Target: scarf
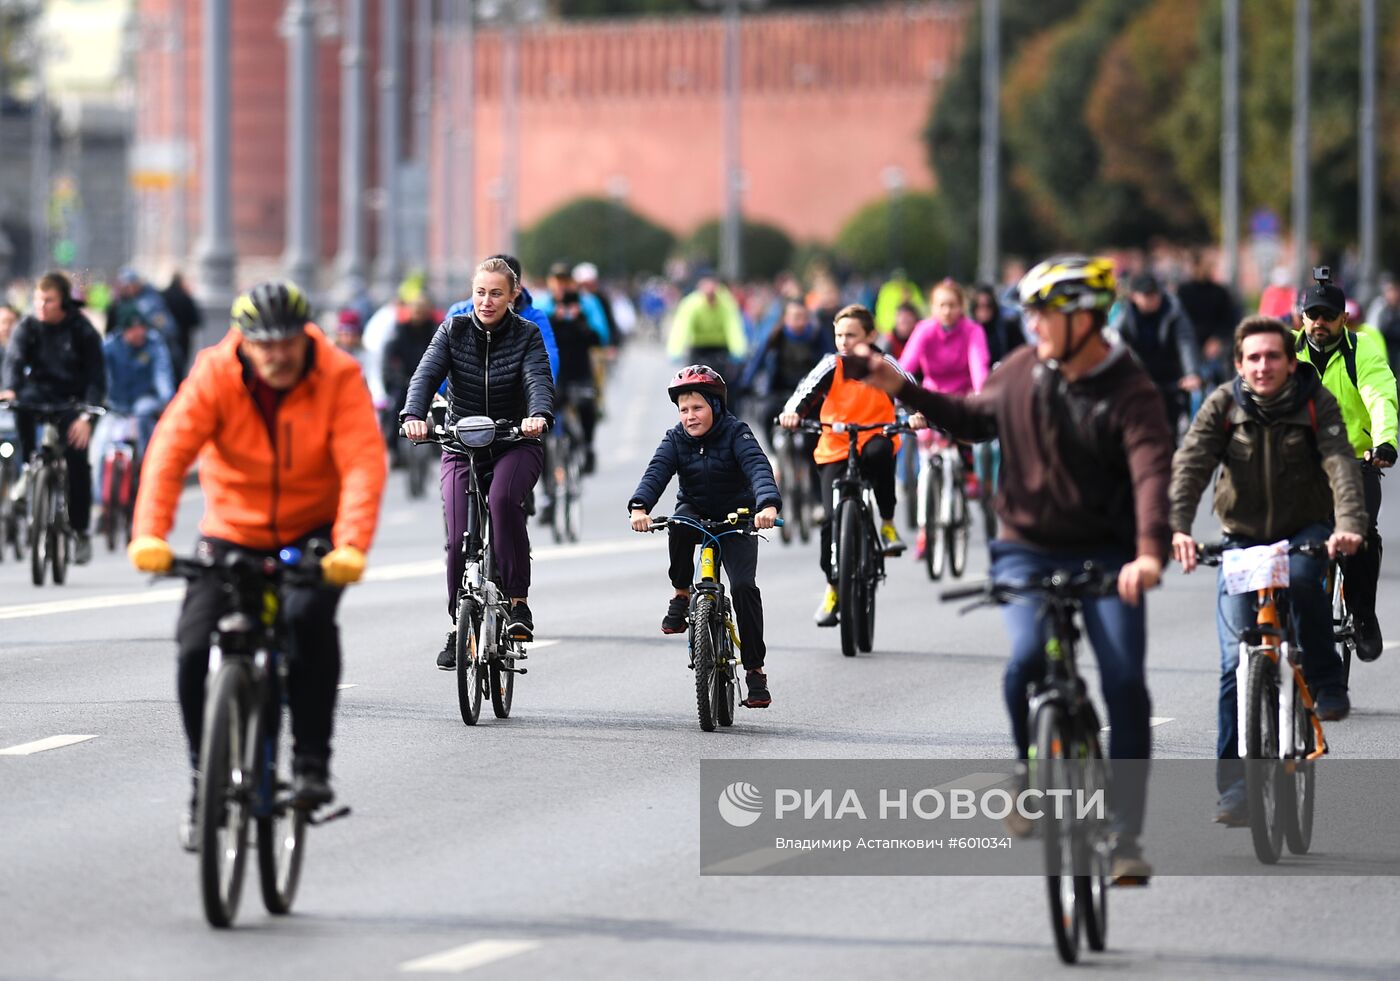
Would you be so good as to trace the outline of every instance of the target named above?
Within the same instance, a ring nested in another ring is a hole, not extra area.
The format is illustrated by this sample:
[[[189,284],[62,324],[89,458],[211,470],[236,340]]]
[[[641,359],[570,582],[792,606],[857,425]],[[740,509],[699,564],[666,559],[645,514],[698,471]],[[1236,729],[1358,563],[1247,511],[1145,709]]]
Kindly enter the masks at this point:
[[[1248,385],[1242,381],[1242,388],[1256,409],[1262,421],[1269,424],[1291,411],[1294,406],[1298,392],[1298,384],[1296,374],[1290,376],[1283,386],[1272,396],[1262,397],[1253,392]]]

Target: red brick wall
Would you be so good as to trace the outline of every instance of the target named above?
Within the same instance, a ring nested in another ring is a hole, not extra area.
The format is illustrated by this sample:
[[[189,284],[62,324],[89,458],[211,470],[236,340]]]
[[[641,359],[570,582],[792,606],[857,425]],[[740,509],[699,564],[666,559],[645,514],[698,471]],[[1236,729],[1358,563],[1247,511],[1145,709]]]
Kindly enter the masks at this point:
[[[918,2],[852,12],[749,16],[744,21],[742,153],[747,180],[745,214],[778,224],[798,238],[831,238],[855,209],[884,194],[881,170],[897,164],[913,189],[933,186],[920,135],[935,88],[960,47],[966,6]],[[717,17],[538,26],[521,32],[521,145],[518,215],[524,227],[578,194],[605,194],[611,178],[626,178],[629,205],[683,235],[722,211],[722,25]],[[285,0],[238,0],[232,6],[234,213],[236,245],[241,256],[276,257],[282,250],[284,229],[286,46],[276,29]],[[502,47],[499,32],[481,29],[476,48],[476,251],[484,254],[502,241],[498,205],[487,191],[502,172],[500,89]],[[321,251],[329,261],[337,249],[339,102],[338,40],[320,44]],[[168,77],[148,51],[139,57],[138,132],[149,134],[177,124],[169,115]],[[186,3],[187,132],[198,144],[200,5]],[[430,223],[438,227],[444,211],[436,160],[430,160]],[[190,242],[198,236],[198,165],[189,189]],[[161,17],[176,0],[139,0],[142,15]],[[430,230],[431,254],[440,255],[441,229]],[[378,3],[370,3],[371,45],[376,32]],[[444,106],[434,106],[435,131],[442,134]],[[375,152],[366,153],[371,185],[375,179]],[[368,95],[374,108],[373,61]],[[405,97],[405,131],[411,114]]]

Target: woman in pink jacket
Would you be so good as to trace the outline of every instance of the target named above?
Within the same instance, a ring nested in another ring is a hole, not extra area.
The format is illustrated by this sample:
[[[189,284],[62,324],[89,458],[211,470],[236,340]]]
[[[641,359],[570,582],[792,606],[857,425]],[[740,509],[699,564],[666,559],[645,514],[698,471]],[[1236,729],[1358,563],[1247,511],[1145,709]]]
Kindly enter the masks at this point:
[[[980,391],[989,371],[990,363],[984,328],[965,314],[965,295],[963,289],[951,279],[945,279],[934,287],[931,305],[933,316],[919,322],[899,359],[901,367],[916,377],[920,377],[924,388],[949,395],[963,395]]]
[[[949,277],[934,287],[931,297],[932,317],[918,322],[899,359],[901,367],[920,380],[923,388],[949,395],[964,395],[980,392],[990,370],[990,359],[984,328],[966,314],[966,296],[961,286]],[[968,475],[968,498],[978,499],[979,491],[971,447],[965,444],[957,444]],[[914,555],[921,558],[927,545],[926,527],[920,527]],[[924,438],[933,434],[920,433],[920,443],[926,447],[932,444]]]

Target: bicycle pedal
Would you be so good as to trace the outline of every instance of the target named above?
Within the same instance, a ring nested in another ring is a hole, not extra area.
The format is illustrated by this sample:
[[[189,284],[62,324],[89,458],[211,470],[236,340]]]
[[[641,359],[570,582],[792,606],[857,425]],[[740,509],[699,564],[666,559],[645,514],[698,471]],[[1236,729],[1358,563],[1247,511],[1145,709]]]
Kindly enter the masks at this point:
[[[343,806],[325,815],[319,817],[313,814],[309,814],[306,819],[308,824],[314,826],[320,826],[351,815],[353,810],[348,806]]]

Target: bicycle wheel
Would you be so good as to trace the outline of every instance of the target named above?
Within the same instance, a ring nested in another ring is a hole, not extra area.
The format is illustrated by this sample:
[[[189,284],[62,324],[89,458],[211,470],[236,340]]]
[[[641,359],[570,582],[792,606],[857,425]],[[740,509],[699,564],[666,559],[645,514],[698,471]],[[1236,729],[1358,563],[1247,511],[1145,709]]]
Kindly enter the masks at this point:
[[[60,585],[65,582],[69,564],[71,535],[68,526],[66,493],[59,483],[60,475],[57,471],[50,471],[48,477],[50,481],[49,516],[47,532],[49,540],[51,573],[54,584]]]
[[[907,527],[911,530],[917,530],[919,526],[919,469],[917,465],[919,450],[917,442],[911,439],[904,442],[897,457],[900,477],[899,495],[905,504],[905,514]]]
[[[1294,854],[1306,854],[1310,849],[1314,820],[1316,777],[1315,762],[1306,758],[1315,750],[1316,744],[1312,721],[1313,712],[1305,705],[1301,692],[1295,683],[1292,697],[1293,757],[1284,764],[1283,792],[1281,797],[1284,838],[1289,851]]]
[[[868,653],[872,650],[875,625],[876,598],[880,557],[875,552],[876,544],[879,540],[876,530],[872,525],[863,537],[862,560],[860,565],[859,580],[860,619],[857,623],[857,650],[862,653]]]
[[[512,703],[515,673],[512,669],[515,665],[515,657],[503,656],[489,661],[488,676],[493,712],[497,719],[509,718]],[[505,652],[510,650],[503,638],[498,640],[497,650]]]
[[[836,558],[838,565],[837,586],[841,649],[844,656],[854,657],[857,653],[862,615],[861,562],[864,519],[858,501],[846,500],[840,504],[837,515],[836,527],[839,538],[839,546]]]
[[[457,618],[456,645],[456,669],[458,701],[462,720],[468,726],[476,725],[480,714],[485,673],[481,615],[475,604],[464,596],[459,599]]]
[[[690,637],[699,724],[703,731],[710,732],[716,728],[716,717],[714,687],[716,678],[717,658],[719,647],[716,641],[723,626],[712,596],[702,595],[695,600],[695,606],[690,618]]]
[[[22,562],[30,545],[29,536],[30,523],[28,519],[27,511],[28,501],[22,506],[12,506],[10,511],[8,529],[12,554],[17,562]]]
[[[243,664],[225,661],[217,673],[207,701],[201,746],[199,787],[196,818],[200,857],[200,874],[204,911],[209,924],[218,927],[231,926],[240,898],[247,837],[248,812],[245,740],[251,691]]]
[[[946,537],[942,532],[940,513],[942,486],[942,469],[936,457],[931,459],[921,478],[924,482],[924,517],[925,559],[927,572],[930,579],[936,581],[942,578],[946,557]]]
[[[123,456],[119,453],[114,453],[108,458],[104,459],[104,472],[101,481],[103,496],[99,513],[98,531],[104,537],[108,552],[115,552],[117,545],[118,518],[117,513],[121,482],[123,477]]]
[[[30,566],[32,583],[36,586],[44,586],[51,561],[50,556],[53,540],[50,530],[51,504],[51,490],[47,476],[47,468],[36,468],[31,476],[30,512],[33,516],[29,528]]]
[[[5,553],[10,546],[11,536],[14,532],[14,517],[15,509],[10,500],[10,495],[12,487],[12,478],[11,469],[6,460],[0,460],[0,563],[3,563]]]
[[[1346,603],[1344,578],[1338,563],[1334,559],[1329,568],[1329,580],[1331,588],[1332,613],[1334,636],[1338,643],[1342,654],[1344,679],[1349,682],[1349,677],[1356,646],[1354,621]]]
[[[1246,723],[1246,787],[1251,832],[1256,856],[1265,864],[1276,864],[1281,852],[1283,832],[1279,803],[1283,791],[1279,771],[1279,696],[1276,662],[1263,651],[1251,654],[1248,681]]]
[[[735,711],[737,683],[733,643],[730,633],[732,626],[732,615],[727,599],[723,629],[723,641],[720,647],[721,655],[716,666],[715,681],[713,685],[715,717],[718,724],[723,727],[733,726]]]
[[[961,475],[955,473],[952,485],[949,510],[949,523],[945,531],[947,538],[948,563],[950,572],[954,578],[961,578],[966,568],[970,531],[970,518],[967,498]]]
[[[1046,881],[1052,931],[1060,958],[1066,963],[1077,962],[1081,933],[1080,907],[1073,873],[1077,833],[1071,809],[1056,817],[1053,808],[1047,807],[1040,822],[1044,837]],[[1070,774],[1065,762],[1070,743],[1067,721],[1061,706],[1054,702],[1045,702],[1035,717],[1035,742],[1031,786],[1044,790],[1067,787]]]
[[[1079,857],[1084,874],[1075,874],[1075,896],[1087,943],[1091,950],[1098,952],[1105,949],[1108,930],[1108,906],[1111,869],[1111,849],[1109,845],[1109,831],[1106,822],[1091,821],[1084,824]],[[1081,720],[1080,759],[1085,761],[1085,797],[1090,797],[1100,789],[1107,797],[1110,791],[1107,771],[1098,737],[1099,725],[1096,715],[1090,707]]]
[[[256,764],[250,768],[268,813],[256,819],[259,878],[264,906],[270,913],[281,915],[289,913],[298,887],[306,842],[307,810],[279,804],[279,798],[291,787],[291,779],[277,745],[280,735],[280,711],[275,702],[259,707],[252,730],[256,736],[251,752]]]
[[[778,469],[777,478],[780,496],[786,509],[790,511],[796,502],[797,491],[796,486],[800,479],[795,468],[795,455],[791,450],[792,442],[790,437],[783,442],[781,451],[776,456]],[[787,521],[779,529],[779,538],[785,546],[792,543],[794,535],[793,522]]]
[[[575,543],[581,539],[583,520],[581,485],[581,467],[578,450],[574,450],[570,454],[566,469],[565,510],[565,534],[568,542]]]

